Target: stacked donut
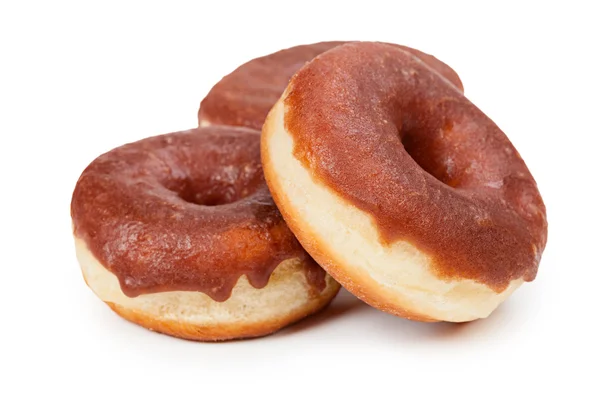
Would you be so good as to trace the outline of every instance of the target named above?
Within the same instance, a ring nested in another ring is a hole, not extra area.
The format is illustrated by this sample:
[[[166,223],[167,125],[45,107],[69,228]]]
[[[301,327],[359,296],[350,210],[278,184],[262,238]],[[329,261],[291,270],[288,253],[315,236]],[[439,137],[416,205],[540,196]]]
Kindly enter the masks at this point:
[[[199,128],[149,138],[119,147],[97,158],[84,170],[75,187],[71,208],[78,259],[88,286],[118,314],[149,329],[179,337],[197,340],[223,340],[267,335],[325,307],[336,295],[341,285],[365,302],[384,311],[414,320],[463,322],[486,317],[523,282],[534,280],[546,240],[547,228],[545,208],[533,177],[503,131],[463,96],[461,80],[451,68],[430,55],[399,45],[362,42],[328,42],[291,48],[246,63],[222,79],[202,101],[198,114]]]

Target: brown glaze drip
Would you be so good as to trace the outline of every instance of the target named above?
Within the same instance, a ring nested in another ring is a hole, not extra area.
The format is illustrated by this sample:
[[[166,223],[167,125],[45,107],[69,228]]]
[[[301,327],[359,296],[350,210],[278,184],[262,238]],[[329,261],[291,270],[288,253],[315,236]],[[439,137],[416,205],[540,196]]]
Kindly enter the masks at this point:
[[[119,279],[123,292],[131,297],[147,293],[179,290],[204,292],[216,301],[225,301],[240,277],[246,275],[251,285],[258,289],[266,286],[273,271],[284,260],[298,258],[302,259],[307,280],[318,291],[325,289],[325,272],[307,255],[286,225],[267,189],[260,162],[260,133],[249,129],[216,126],[152,137],[117,148],[99,157],[88,166],[79,179],[74,192],[71,207],[75,235],[84,240],[95,257]]]
[[[285,101],[285,124],[295,143],[294,154],[313,175],[346,200],[373,217],[383,242],[408,241],[433,257],[436,274],[445,279],[460,278],[475,279],[501,292],[514,279],[533,280],[546,242],[547,230],[545,207],[534,180],[520,156],[504,133],[457,89],[409,53],[382,43],[354,43],[338,47],[320,56],[300,70],[290,83]]]
[[[293,75],[308,62],[320,54],[347,42],[323,42],[307,45],[297,46],[249,61],[238,68],[215,85],[202,102],[198,115],[199,122],[205,121],[215,125],[221,125],[244,126],[260,130],[268,113],[285,89]],[[404,46],[394,45],[410,52],[415,55],[432,68],[462,90],[462,84],[458,76],[450,67],[428,54]]]

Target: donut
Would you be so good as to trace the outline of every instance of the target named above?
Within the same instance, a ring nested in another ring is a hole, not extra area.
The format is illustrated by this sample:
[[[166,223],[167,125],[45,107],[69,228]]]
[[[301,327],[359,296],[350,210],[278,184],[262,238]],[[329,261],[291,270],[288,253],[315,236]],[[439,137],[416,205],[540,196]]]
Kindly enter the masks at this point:
[[[288,225],[311,256],[350,292],[380,310],[413,320],[464,322],[486,317],[521,284],[535,278],[547,236],[546,210],[535,181],[524,162],[505,134],[457,88],[407,51],[386,44],[364,42],[339,46],[319,56],[299,70],[269,114],[264,126],[261,144],[263,168],[269,188]]]
[[[269,334],[325,307],[338,292],[339,285],[310,258],[287,227],[272,199],[265,183],[260,161],[260,132],[240,127],[215,126],[152,137],[117,148],[97,158],[84,170],[75,187],[71,204],[71,211],[77,256],[86,282],[96,295],[119,315],[146,328],[181,338],[208,341],[255,337]]]
[[[202,101],[198,113],[199,126],[222,125],[243,126],[259,130],[261,129],[269,111],[278,100],[288,84],[291,77],[303,66],[314,58],[322,53],[347,42],[323,42],[293,47],[262,57],[251,60],[239,67],[216,84]],[[462,91],[462,84],[457,74],[448,66],[434,57],[421,51],[404,46],[394,44],[418,57],[424,62]]]

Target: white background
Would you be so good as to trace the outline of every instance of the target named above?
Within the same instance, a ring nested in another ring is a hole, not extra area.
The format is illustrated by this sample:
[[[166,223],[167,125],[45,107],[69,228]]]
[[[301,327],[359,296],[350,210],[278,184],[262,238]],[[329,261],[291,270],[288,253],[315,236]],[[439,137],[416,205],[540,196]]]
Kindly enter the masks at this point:
[[[69,398],[192,398],[196,399],[249,398],[473,398],[600,398],[597,382],[599,370],[598,283],[600,276],[598,216],[600,79],[598,14],[592,2],[521,2],[433,3],[389,1],[395,7],[376,1],[330,3],[283,0],[269,4],[257,2],[198,1],[189,3],[65,2],[0,2],[0,228],[1,232],[0,289],[0,398]],[[375,40],[402,43],[433,54],[452,66],[462,78],[467,96],[505,130],[536,178],[548,209],[549,240],[536,281],[521,288],[487,320],[462,325],[413,323],[376,311],[343,292],[325,313],[268,338],[220,344],[192,343],[149,332],[115,316],[84,284],[75,259],[69,212],[70,197],[79,174],[96,156],[116,146],[151,135],[194,127],[198,104],[210,87],[242,62],[289,46],[326,40]]]

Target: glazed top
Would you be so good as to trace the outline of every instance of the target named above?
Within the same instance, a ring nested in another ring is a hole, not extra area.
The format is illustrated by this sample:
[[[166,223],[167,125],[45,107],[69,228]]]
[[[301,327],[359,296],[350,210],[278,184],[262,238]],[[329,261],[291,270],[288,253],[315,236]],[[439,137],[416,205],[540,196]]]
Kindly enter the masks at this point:
[[[259,132],[244,128],[215,126],[153,137],[119,147],[97,158],[85,170],[79,179],[73,194],[71,210],[75,236],[84,240],[92,253],[106,268],[117,276],[124,294],[132,297],[140,294],[174,290],[201,291],[219,302],[227,299],[241,275],[245,274],[252,286],[260,288],[266,285],[272,272],[280,262],[290,258],[302,258],[308,281],[316,288],[323,290],[325,273],[303,250],[283,220],[268,191],[260,163]]]
[[[473,279],[501,292],[514,279],[531,280],[535,277],[547,234],[545,207],[534,180],[520,156],[504,133],[458,90],[408,52],[382,43],[352,43],[330,50],[303,67],[292,80],[284,97],[286,130],[294,137],[294,155],[317,178],[346,200],[371,216],[384,244],[406,240],[431,256],[436,274],[446,279],[459,278]]]
[[[322,42],[313,44],[297,46],[262,57],[254,59],[244,64],[225,77],[212,88],[206,98],[202,100],[198,116],[200,127],[209,124],[220,125],[244,126],[260,130],[269,111],[280,97],[294,74],[304,65],[318,55],[346,42]],[[420,51],[403,46],[393,45],[404,49],[419,57],[423,61],[442,75],[462,91],[462,84],[457,74],[448,66],[434,57]]]

